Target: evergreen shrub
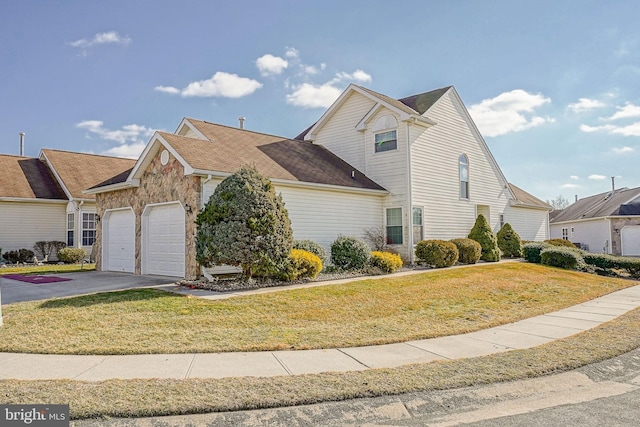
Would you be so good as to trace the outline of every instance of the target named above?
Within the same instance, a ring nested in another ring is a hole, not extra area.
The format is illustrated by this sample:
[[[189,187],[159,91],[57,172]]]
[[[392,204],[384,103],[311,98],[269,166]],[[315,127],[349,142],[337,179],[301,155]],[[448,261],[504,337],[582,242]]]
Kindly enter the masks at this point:
[[[392,273],[396,271],[402,267],[403,263],[402,259],[399,255],[388,252],[375,251],[371,253],[371,265],[378,268],[387,273]]]
[[[87,255],[84,249],[78,248],[65,247],[59,250],[57,254],[57,259],[63,262],[75,264],[85,259]]]
[[[323,265],[327,263],[327,254],[324,248],[320,245],[314,241],[310,240],[295,240],[293,243],[293,249],[299,249],[307,251],[312,253],[319,257]]]
[[[482,252],[482,248],[480,244],[476,241],[472,239],[466,238],[457,238],[450,241],[455,244],[458,250],[459,255],[458,262],[465,264],[473,264],[477,263],[481,256]]]
[[[573,243],[568,240],[563,239],[559,239],[555,238],[557,239],[548,239],[543,242],[548,243],[554,246],[568,247],[571,248],[577,248]]]
[[[354,237],[340,235],[331,245],[331,260],[333,265],[338,268],[346,270],[359,269],[366,267],[369,263],[370,257],[370,247],[363,241]]]
[[[500,249],[505,257],[514,258],[522,257],[522,243],[520,237],[517,232],[513,229],[509,223],[505,223],[501,229],[497,232],[497,242]]]
[[[586,265],[581,254],[577,251],[562,247],[551,247],[543,250],[540,254],[542,264],[545,265],[566,269],[577,270],[584,270]]]
[[[468,236],[468,237],[480,243],[482,250],[482,254],[480,259],[490,262],[495,262],[500,261],[500,249],[498,246],[496,237],[486,219],[481,213],[477,218],[475,223]]]
[[[423,240],[416,245],[415,254],[418,259],[423,262],[436,268],[448,267],[454,265],[457,261],[459,256],[457,247],[454,243],[442,240]]]
[[[553,248],[554,246],[548,243],[542,242],[532,242],[530,243],[526,243],[523,247],[523,255],[526,261],[533,263],[538,263],[538,264],[542,263],[540,253],[544,250],[549,248]]]

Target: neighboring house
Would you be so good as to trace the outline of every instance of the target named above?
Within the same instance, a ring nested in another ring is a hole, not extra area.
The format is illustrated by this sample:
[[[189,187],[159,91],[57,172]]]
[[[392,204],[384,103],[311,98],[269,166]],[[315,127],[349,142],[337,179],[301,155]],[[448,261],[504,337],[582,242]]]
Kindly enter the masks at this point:
[[[623,188],[580,199],[565,209],[552,212],[550,223],[551,238],[560,238],[568,240],[593,253],[604,253],[627,256],[640,256],[640,187],[631,189]]]
[[[495,232],[508,221],[524,240],[543,240],[549,237],[548,218],[550,206],[507,182],[454,88],[449,87],[399,100],[395,100],[356,85],[350,85],[317,122],[294,140],[187,118],[183,119],[175,133],[156,132],[129,174],[124,173],[85,192],[96,196],[101,223],[97,231],[96,252],[99,269],[192,278],[200,274],[195,258],[196,215],[221,181],[244,165],[254,165],[260,173],[270,178],[284,200],[296,239],[312,239],[327,248],[340,234],[362,237],[364,229],[375,227],[385,230],[389,245],[411,261],[414,245],[422,239],[466,237],[479,213],[485,214]]]
[[[0,239],[0,246],[3,252],[24,248],[31,249],[36,241],[64,241],[68,246],[82,248],[91,254],[99,219],[96,212],[95,196],[81,193],[83,189],[96,185],[112,177],[114,173],[130,170],[136,164],[134,160],[46,149],[42,149],[39,158],[7,155],[0,155]]]

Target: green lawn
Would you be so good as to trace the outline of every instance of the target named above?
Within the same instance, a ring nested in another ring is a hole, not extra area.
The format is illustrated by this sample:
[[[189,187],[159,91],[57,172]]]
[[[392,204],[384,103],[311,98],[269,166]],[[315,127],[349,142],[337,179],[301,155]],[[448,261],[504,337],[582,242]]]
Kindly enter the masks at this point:
[[[113,354],[215,352],[344,347],[390,343],[463,333],[507,323],[574,305],[637,283],[632,281],[591,275],[526,263],[504,263],[473,268],[441,270],[401,277],[359,281],[341,285],[324,286],[212,301],[197,299],[150,289],[141,289],[37,302],[12,304],[3,307],[4,325],[0,330],[0,351],[87,354]]]

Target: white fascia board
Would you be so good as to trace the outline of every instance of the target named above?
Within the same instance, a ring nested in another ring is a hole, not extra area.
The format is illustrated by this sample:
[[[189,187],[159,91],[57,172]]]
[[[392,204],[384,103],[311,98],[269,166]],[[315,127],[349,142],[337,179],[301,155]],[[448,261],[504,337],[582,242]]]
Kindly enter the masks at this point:
[[[139,186],[139,179],[134,179],[132,180],[128,180],[124,182],[112,184],[104,186],[97,188],[83,190],[83,194],[97,194],[126,189]],[[90,199],[92,201],[96,200]]]
[[[570,224],[584,222],[603,221],[609,220],[613,218],[620,218],[622,217],[618,217],[604,216],[605,217],[585,218],[581,219],[569,220],[558,222],[552,222],[552,220],[550,220],[550,224],[551,226],[562,225],[566,225]]]
[[[66,186],[56,170],[48,158],[43,150],[41,150],[40,155],[40,159],[45,161],[48,167],[51,171],[56,179],[63,190],[68,199],[68,200],[72,200],[73,198],[70,192]]]
[[[437,124],[436,122],[426,117],[414,114],[409,114],[398,109],[384,102],[378,101],[358,123],[355,128],[357,131],[364,131],[370,119],[377,114],[380,109],[384,107],[399,115],[400,121],[424,126],[425,127],[430,127]]]
[[[537,205],[533,205],[520,202],[516,200],[511,200],[509,204],[513,207],[520,207],[525,208],[543,210],[551,212],[554,209],[549,207],[549,208]]]
[[[158,144],[166,149],[181,163],[185,170],[185,175],[189,175],[193,174],[194,169],[188,164],[162,136],[157,132],[155,132],[150,141],[146,146],[127,179],[127,181],[136,179],[139,180],[140,176],[146,167],[150,162],[151,158],[159,149],[155,149]]]
[[[28,203],[35,203],[58,204],[68,204],[70,200],[52,199],[47,199],[29,198],[7,197],[0,197],[0,202],[5,202]]]
[[[186,126],[196,135],[196,139],[200,139],[202,140],[209,141],[209,139],[203,134],[190,122],[188,118],[184,117],[180,123],[174,134],[179,135],[180,130],[185,126]]]

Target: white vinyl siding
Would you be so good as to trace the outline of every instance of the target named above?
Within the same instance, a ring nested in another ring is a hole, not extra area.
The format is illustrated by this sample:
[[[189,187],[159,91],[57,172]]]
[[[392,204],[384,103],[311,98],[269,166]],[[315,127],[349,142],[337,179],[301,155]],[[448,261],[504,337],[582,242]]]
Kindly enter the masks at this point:
[[[545,210],[511,206],[505,210],[504,217],[505,223],[509,223],[518,234],[522,240],[535,241],[542,241],[549,238],[549,230],[548,211]]]
[[[563,238],[562,229],[566,228],[568,233],[571,228],[574,228],[575,237],[570,241],[588,246],[588,250],[593,253],[611,253],[611,222],[609,219],[597,218],[597,219],[572,222],[567,222],[559,224],[552,224],[550,227],[550,238]]]
[[[427,112],[426,116],[437,124],[427,129],[417,126],[410,126],[411,154],[411,174],[412,204],[424,207],[424,234],[426,239],[442,239],[446,240],[467,236],[476,221],[476,205],[486,205],[489,209],[492,230],[499,230],[499,214],[506,211],[509,203],[508,193],[505,189],[506,183],[486,144],[477,133],[474,125],[464,112],[464,107],[456,95],[452,88],[442,96]],[[469,179],[470,187],[469,199],[460,199],[460,153],[467,155],[469,166]]]
[[[294,239],[299,240],[307,239],[312,240],[329,250],[332,242],[341,234],[360,238],[364,238],[363,229],[383,226],[383,202],[384,198],[378,195],[336,191],[328,189],[301,187],[278,184],[273,186],[277,194],[281,194],[292,225]],[[207,201],[221,180],[211,180],[204,185],[203,196]]]
[[[32,250],[35,241],[61,241],[66,242],[66,201],[62,203],[16,202],[4,202],[0,203],[0,246],[3,252],[24,248]]]

